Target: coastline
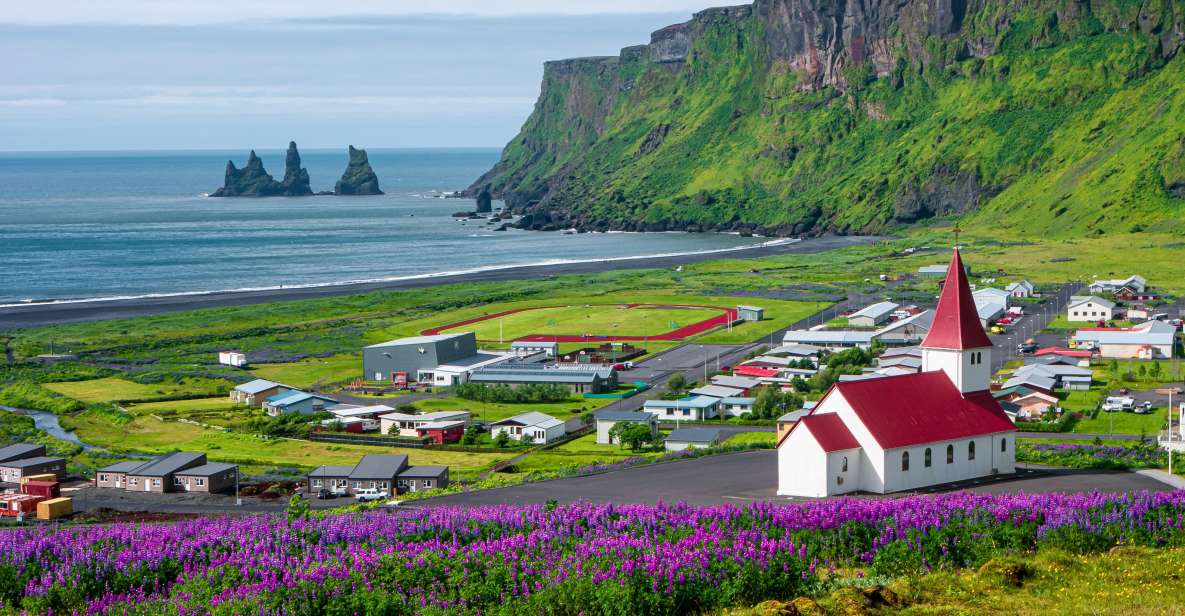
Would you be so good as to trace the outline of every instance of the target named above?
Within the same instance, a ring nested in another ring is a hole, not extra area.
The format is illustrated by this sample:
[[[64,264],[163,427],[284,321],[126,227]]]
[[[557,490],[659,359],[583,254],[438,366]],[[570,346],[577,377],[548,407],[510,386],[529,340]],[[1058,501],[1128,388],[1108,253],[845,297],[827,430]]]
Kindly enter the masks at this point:
[[[550,276],[594,273],[613,270],[664,268],[726,258],[754,258],[796,253],[807,254],[851,246],[868,244],[885,238],[881,236],[828,236],[800,240],[772,241],[757,246],[661,255],[647,255],[538,264],[501,266],[469,271],[430,273],[389,279],[254,289],[197,292],[11,304],[0,306],[0,330],[35,327],[76,322],[146,316],[170,312],[351,295],[383,290],[402,290],[462,283],[519,280]]]

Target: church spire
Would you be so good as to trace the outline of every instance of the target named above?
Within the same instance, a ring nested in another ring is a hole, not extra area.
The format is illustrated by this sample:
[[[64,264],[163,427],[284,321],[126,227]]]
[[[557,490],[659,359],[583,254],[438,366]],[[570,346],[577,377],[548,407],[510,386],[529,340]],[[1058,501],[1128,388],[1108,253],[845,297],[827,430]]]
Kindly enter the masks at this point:
[[[980,320],[958,247],[955,246],[931,327],[921,346],[925,348],[951,350],[958,350],[991,347],[992,343],[986,334]]]

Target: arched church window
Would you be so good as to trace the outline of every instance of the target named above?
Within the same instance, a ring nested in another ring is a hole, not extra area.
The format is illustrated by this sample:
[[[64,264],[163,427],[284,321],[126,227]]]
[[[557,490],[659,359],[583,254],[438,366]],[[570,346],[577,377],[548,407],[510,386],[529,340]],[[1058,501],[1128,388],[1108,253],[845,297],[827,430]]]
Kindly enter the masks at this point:
[[[924,452],[924,466],[928,468],[931,467],[932,461],[932,452],[930,448],[926,448]]]
[[[948,445],[946,452],[946,460],[947,464],[952,464],[954,460],[954,451],[953,444]]]
[[[968,445],[968,460],[975,460],[975,442],[971,441]]]
[[[903,472],[909,471],[909,452],[903,452],[902,457],[901,467]]]

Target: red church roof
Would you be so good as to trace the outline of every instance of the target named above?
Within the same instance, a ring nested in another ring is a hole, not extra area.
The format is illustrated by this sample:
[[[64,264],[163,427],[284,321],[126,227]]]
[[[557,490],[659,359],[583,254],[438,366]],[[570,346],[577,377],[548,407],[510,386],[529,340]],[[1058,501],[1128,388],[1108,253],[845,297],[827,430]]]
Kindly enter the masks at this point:
[[[807,428],[825,452],[831,452],[859,448],[859,444],[838,415],[834,413],[827,413],[818,415],[808,415],[802,418],[795,427],[801,425]]]
[[[923,348],[957,350],[991,347],[992,343],[981,324],[959,251],[955,248],[931,326],[926,337],[920,346]]]
[[[838,391],[851,406],[857,416],[882,448],[890,449],[932,442],[1014,431],[1015,427],[989,390],[962,395],[943,371],[933,371],[905,375],[836,383],[831,393]]]

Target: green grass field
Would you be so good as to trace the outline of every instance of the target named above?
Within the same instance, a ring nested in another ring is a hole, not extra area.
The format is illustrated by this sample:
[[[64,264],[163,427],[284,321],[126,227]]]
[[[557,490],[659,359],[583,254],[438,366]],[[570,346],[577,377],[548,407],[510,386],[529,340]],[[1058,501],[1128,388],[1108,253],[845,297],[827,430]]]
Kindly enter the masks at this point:
[[[589,304],[576,304],[567,306],[537,308],[446,330],[441,333],[473,331],[480,341],[503,342],[529,335],[607,335],[640,336],[660,335],[719,315],[720,311],[711,309],[644,306],[629,308],[623,305]],[[498,312],[497,306],[491,306],[491,312]]]
[[[199,411],[224,411],[237,410],[245,408],[243,404],[230,401],[224,397],[215,397],[184,400],[141,403],[127,405],[127,410],[136,414],[144,414],[159,413],[163,411],[171,411],[179,413],[185,413]]]
[[[582,413],[592,411],[614,401],[573,398],[565,402],[551,403],[516,404],[480,402],[453,397],[419,400],[413,404],[417,409],[425,412],[446,411],[470,411],[472,419],[481,420],[496,421],[527,412],[539,412],[551,415],[561,420],[565,420]]]
[[[627,448],[621,448],[616,445],[600,445],[596,443],[596,433],[583,436],[551,449],[531,453],[523,460],[515,464],[520,472],[551,470],[566,467],[579,467],[602,463],[612,463],[632,457],[642,457],[653,458],[661,456],[665,451],[632,452]]]
[[[257,377],[283,383],[295,387],[310,388],[316,386],[325,386],[350,380],[362,376],[362,364],[360,354],[341,354],[323,358],[312,358],[290,363],[260,364],[252,367],[249,371]]]
[[[47,383],[43,386],[57,393],[89,403],[158,398],[210,391],[220,388],[229,388],[229,382],[206,379],[184,379],[176,383],[142,384],[116,377],[109,377],[95,380],[51,383]]]
[[[724,442],[723,445],[733,446],[754,443],[767,443],[773,446],[776,442],[776,432],[744,432],[733,435]]]
[[[1077,433],[1122,434],[1145,434],[1152,438],[1166,426],[1166,409],[1162,406],[1149,414],[1138,414],[1126,412],[1116,412],[1110,413],[1100,412],[1094,420],[1086,416],[1074,426],[1073,432]]]

